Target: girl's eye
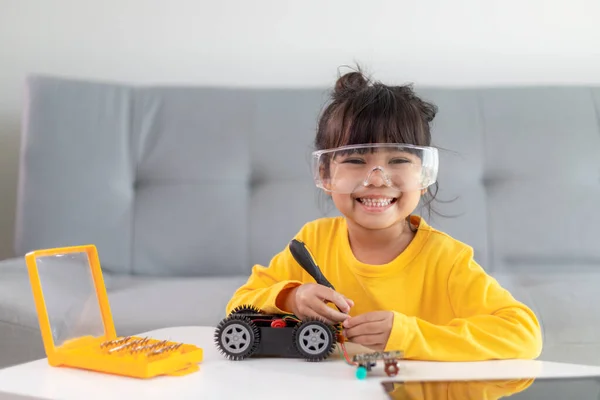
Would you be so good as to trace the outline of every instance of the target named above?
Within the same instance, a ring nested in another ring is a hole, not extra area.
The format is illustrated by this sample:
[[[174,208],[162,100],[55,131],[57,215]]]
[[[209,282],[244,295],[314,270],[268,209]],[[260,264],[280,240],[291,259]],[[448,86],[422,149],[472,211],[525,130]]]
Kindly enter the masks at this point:
[[[364,160],[355,158],[350,158],[342,161],[342,163],[360,164],[364,164]]]
[[[410,160],[403,158],[398,158],[390,160],[390,164],[395,164],[410,163]]]

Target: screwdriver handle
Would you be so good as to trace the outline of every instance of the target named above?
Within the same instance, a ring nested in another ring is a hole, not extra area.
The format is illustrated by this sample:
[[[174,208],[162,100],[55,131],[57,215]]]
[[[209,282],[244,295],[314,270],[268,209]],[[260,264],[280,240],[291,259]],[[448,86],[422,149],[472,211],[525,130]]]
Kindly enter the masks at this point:
[[[304,243],[294,238],[289,244],[289,248],[294,258],[304,270],[312,276],[317,283],[335,290],[333,286],[325,277],[316,263],[312,255]]]

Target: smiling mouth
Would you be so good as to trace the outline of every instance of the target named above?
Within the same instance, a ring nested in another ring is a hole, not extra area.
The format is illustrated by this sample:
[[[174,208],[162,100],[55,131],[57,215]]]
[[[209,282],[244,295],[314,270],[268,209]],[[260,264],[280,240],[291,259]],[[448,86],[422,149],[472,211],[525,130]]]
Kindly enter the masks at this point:
[[[367,207],[372,208],[376,208],[378,207],[383,208],[388,206],[396,202],[397,198],[392,197],[388,197],[382,198],[383,197],[373,198],[366,197],[362,198],[356,198],[357,201]]]

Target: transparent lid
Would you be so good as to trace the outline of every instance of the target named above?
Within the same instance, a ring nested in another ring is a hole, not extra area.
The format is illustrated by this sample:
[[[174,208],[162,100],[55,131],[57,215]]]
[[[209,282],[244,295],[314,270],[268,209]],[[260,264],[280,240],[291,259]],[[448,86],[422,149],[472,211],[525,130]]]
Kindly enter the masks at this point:
[[[110,315],[106,293],[99,265],[94,265],[98,257],[93,245],[60,249],[43,250],[27,254],[28,266],[42,331],[46,331],[45,341],[49,340],[47,332],[51,333],[52,347],[59,347],[74,339],[85,337],[108,337],[114,328],[109,327],[108,332],[104,323],[112,324],[112,319],[106,321],[101,308],[105,307],[105,314]],[[39,289],[36,295],[36,285]],[[99,295],[104,299],[99,299]]]

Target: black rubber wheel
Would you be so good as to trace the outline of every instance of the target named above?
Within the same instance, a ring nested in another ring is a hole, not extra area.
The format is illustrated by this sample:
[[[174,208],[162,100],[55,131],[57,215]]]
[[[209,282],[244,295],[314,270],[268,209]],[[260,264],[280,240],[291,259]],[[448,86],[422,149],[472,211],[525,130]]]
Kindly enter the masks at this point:
[[[230,315],[237,314],[260,314],[261,310],[255,306],[253,305],[246,305],[244,304],[237,307],[231,311]]]
[[[306,320],[294,327],[293,338],[295,346],[300,355],[308,361],[321,361],[329,357],[333,352],[337,343],[334,328],[324,322],[317,320]]]
[[[215,330],[214,340],[221,353],[225,355],[229,359],[237,361],[245,359],[253,355],[256,351],[260,342],[260,332],[256,325],[246,316],[242,314],[233,314],[222,320]]]

